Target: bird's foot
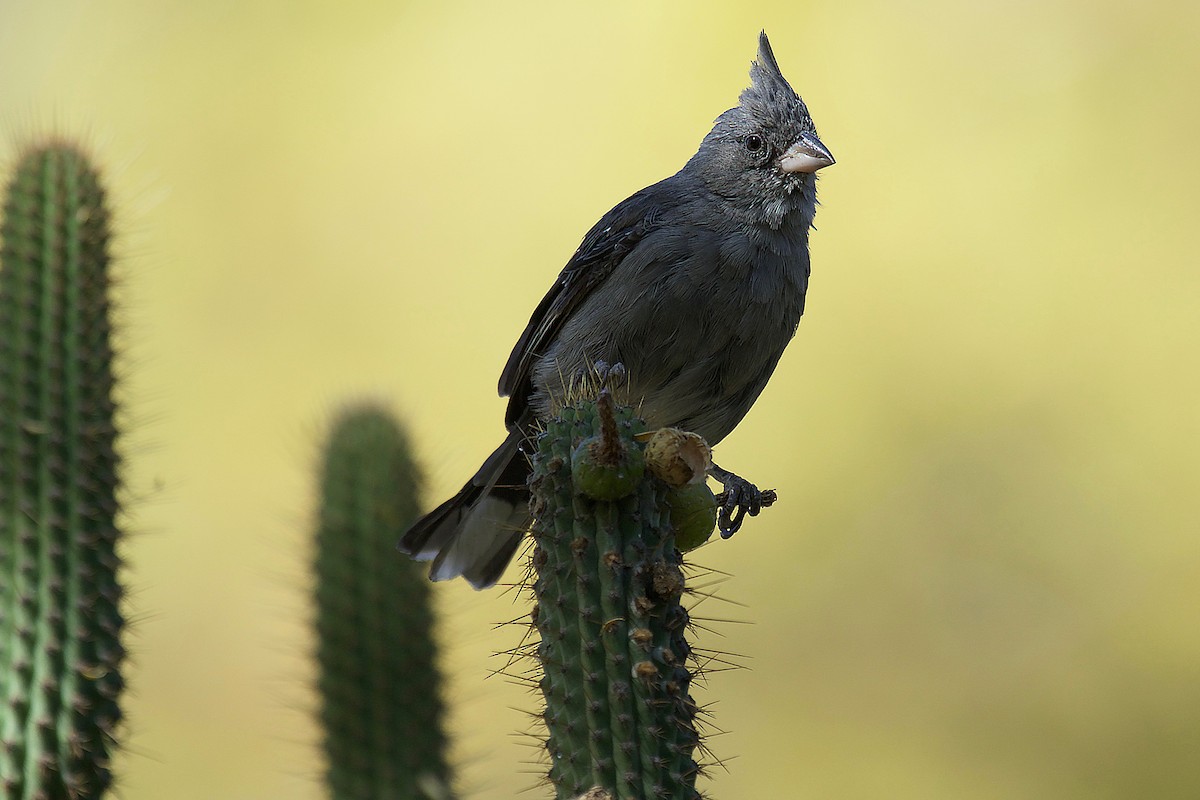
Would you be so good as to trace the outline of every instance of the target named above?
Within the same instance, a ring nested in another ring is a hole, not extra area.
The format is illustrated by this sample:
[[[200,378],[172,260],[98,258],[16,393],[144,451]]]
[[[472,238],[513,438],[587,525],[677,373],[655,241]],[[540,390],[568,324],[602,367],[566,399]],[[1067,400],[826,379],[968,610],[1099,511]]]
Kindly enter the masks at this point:
[[[757,516],[762,509],[770,506],[778,499],[775,490],[760,490],[750,482],[713,464],[708,473],[724,486],[724,491],[716,496],[719,511],[718,522],[721,537],[726,540],[739,530],[746,515]]]
[[[627,380],[627,371],[624,365],[619,362],[610,365],[602,360],[597,360],[592,366],[599,388],[617,390],[623,387]]]

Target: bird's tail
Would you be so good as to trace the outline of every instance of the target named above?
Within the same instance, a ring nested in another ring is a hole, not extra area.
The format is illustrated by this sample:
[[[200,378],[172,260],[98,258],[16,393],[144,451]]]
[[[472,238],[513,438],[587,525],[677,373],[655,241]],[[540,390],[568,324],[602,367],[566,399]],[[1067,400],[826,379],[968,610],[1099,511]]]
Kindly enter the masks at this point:
[[[462,576],[477,589],[488,588],[497,582],[516,551],[529,522],[527,481],[530,468],[526,457],[519,449],[525,434],[515,429],[457,494],[414,523],[400,540],[399,549],[418,560],[431,562],[430,579],[440,581]]]

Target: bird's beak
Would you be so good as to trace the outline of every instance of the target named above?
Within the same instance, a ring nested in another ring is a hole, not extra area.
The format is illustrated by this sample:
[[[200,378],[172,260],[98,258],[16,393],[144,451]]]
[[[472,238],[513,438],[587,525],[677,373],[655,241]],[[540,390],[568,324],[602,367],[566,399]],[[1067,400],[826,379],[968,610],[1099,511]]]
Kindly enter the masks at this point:
[[[804,132],[780,159],[779,166],[785,173],[814,173],[819,170],[835,163],[835,159],[814,133]]]

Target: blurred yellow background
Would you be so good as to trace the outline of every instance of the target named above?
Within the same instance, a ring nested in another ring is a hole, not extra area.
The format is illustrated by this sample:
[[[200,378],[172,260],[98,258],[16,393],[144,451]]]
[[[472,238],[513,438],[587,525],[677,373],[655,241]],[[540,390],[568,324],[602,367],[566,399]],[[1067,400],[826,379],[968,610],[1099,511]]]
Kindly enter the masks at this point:
[[[503,404],[494,394],[499,370],[529,313],[588,227],[615,202],[678,169],[745,84],[759,28],[768,30],[784,72],[805,99],[839,164],[823,172],[807,316],[765,395],[719,453],[721,463],[780,493],[781,502],[733,539],[700,550],[698,561],[732,574],[696,614],[738,621],[701,634],[697,645],[737,653],[751,670],[717,673],[696,694],[726,733],[709,744],[729,764],[704,783],[715,798],[1200,798],[1200,441],[1196,237],[1200,167],[1200,4],[1094,2],[601,3],[31,2],[0,0],[0,157],[8,164],[21,137],[49,130],[86,138],[108,174],[119,217],[128,539],[130,635],[129,747],[118,763],[124,800],[321,797],[308,679],[305,581],[314,460],[329,414],[348,398],[381,397],[409,422],[429,476],[430,503],[456,490],[501,436]],[[490,672],[520,631],[495,625],[525,613],[511,595],[440,585],[457,758],[468,797],[501,800],[537,782],[524,730],[536,700]]]

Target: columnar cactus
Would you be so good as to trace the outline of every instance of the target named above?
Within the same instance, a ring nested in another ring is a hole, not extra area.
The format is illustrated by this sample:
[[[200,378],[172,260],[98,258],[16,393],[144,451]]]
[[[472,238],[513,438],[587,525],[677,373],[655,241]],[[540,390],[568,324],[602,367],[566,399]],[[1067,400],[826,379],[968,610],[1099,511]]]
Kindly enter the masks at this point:
[[[559,798],[573,798],[592,790],[616,800],[698,799],[695,783],[699,767],[692,756],[700,740],[695,726],[696,706],[691,697],[690,647],[684,636],[690,617],[680,602],[685,583],[670,517],[667,485],[641,471],[642,445],[633,438],[645,427],[628,408],[616,408],[606,391],[597,402],[587,400],[563,409],[538,440],[533,475],[535,625],[540,635],[541,688],[545,697],[550,776]]]
[[[439,674],[436,670],[429,583],[419,565],[395,552],[395,543],[417,514],[419,477],[403,432],[387,413],[369,406],[346,410],[334,423],[323,458],[315,549],[318,684],[327,768],[327,783],[333,800],[439,800],[450,796]]]
[[[0,785],[4,798],[99,798],[111,782],[110,759],[121,714],[117,701],[123,687],[118,541],[116,492],[118,485],[109,318],[109,217],[99,177],[79,149],[55,143],[26,150],[6,188],[0,257]]]

